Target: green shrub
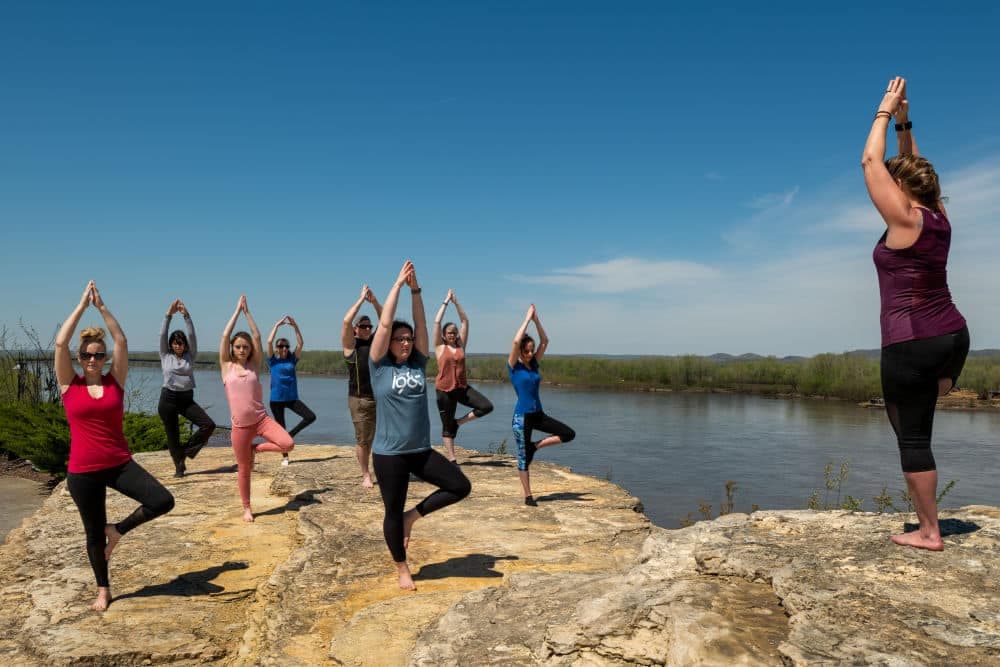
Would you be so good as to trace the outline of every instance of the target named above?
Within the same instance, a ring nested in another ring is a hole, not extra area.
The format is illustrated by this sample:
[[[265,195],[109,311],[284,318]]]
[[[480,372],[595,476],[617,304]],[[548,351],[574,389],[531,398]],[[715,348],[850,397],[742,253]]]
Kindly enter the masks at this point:
[[[22,459],[30,460],[36,468],[57,476],[65,476],[69,450],[69,429],[62,406],[49,404],[8,403],[0,406],[0,448]],[[142,414],[128,413],[124,417],[123,430],[132,452],[158,451],[166,448],[166,435],[158,416]]]
[[[65,475],[69,449],[69,431],[62,406],[49,404],[39,404],[11,403],[0,406],[0,447],[20,458],[30,460],[37,468],[58,476]]]

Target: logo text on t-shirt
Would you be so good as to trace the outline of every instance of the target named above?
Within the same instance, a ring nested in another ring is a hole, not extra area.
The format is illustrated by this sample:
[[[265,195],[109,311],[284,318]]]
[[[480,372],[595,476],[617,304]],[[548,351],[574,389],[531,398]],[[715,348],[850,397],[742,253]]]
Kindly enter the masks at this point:
[[[393,369],[393,375],[392,386],[395,391],[402,395],[407,388],[412,389],[423,388],[425,380],[422,370],[408,368],[404,370],[398,369]]]

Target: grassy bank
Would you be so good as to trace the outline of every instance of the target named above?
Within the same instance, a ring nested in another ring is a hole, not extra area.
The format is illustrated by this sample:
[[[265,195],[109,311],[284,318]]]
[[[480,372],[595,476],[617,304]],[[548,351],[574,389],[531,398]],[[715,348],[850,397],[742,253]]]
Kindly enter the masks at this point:
[[[869,354],[844,353],[840,354],[822,354],[808,358],[789,358],[719,359],[691,355],[679,356],[604,357],[549,355],[543,362],[543,377],[546,382],[561,385],[620,391],[722,391],[772,395],[802,395],[862,401],[881,394],[878,359]],[[960,385],[981,395],[1000,387],[1000,356],[974,355],[968,359],[960,380]],[[467,370],[470,381],[507,381],[506,356],[492,354],[470,354],[467,358]],[[300,373],[346,376],[342,351],[305,351],[298,367]],[[141,353],[132,356],[159,365],[158,356],[154,353]],[[428,371],[436,375],[436,364],[432,358]],[[206,368],[218,367],[214,362],[208,362]]]

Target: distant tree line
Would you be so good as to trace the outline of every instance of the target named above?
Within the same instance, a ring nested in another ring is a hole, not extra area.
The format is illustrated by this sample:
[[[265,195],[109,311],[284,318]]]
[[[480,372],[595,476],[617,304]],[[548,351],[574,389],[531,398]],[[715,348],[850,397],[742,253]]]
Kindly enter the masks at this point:
[[[807,358],[734,358],[721,360],[697,355],[617,357],[546,355],[543,364],[543,378],[546,383],[624,391],[684,390],[727,391],[771,395],[792,395],[815,396],[861,401],[882,395],[878,359],[868,354],[850,352],[838,354],[821,354]],[[970,355],[960,379],[960,385],[983,396],[1000,388],[1000,355]],[[346,376],[346,371],[342,351],[305,350],[297,367],[300,373]],[[487,354],[469,354],[466,365],[470,380],[506,382],[508,378],[505,355]],[[140,353],[132,356],[159,364],[158,354]],[[427,369],[430,375],[437,374],[436,362],[432,358]],[[206,362],[206,367],[217,367],[217,361]]]

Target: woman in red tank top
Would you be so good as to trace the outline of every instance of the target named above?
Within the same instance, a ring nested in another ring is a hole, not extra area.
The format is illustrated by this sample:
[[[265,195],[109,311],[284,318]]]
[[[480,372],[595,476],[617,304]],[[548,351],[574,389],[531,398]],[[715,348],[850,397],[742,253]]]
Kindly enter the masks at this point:
[[[435,318],[434,341],[438,372],[435,382],[437,403],[442,424],[442,439],[447,451],[447,458],[453,463],[457,463],[454,442],[459,426],[490,413],[494,406],[486,397],[468,385],[466,373],[465,354],[469,328],[469,322],[465,312],[450,288]],[[452,321],[442,326],[442,320],[449,302],[454,304],[461,322],[461,331]],[[458,403],[473,409],[456,421],[455,415]]]
[[[98,595],[91,608],[103,612],[111,602],[108,561],[119,539],[132,529],[171,510],[174,505],[174,498],[159,482],[133,460],[123,433],[124,390],[128,369],[127,341],[121,328],[104,303],[93,281],[87,286],[79,303],[62,326],[55,340],[55,369],[70,430],[70,449],[66,485],[80,512],[85,529],[87,552],[98,585]],[[93,327],[82,330],[78,359],[84,375],[76,375],[69,348],[69,343],[84,312],[91,304],[99,310],[115,344],[111,370],[103,374],[107,354],[104,329]],[[141,503],[127,518],[115,524],[107,523],[105,501],[107,488],[111,488]]]

